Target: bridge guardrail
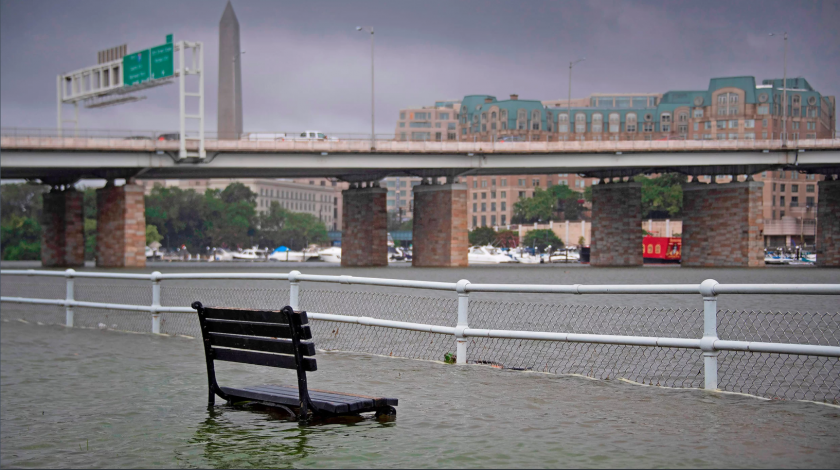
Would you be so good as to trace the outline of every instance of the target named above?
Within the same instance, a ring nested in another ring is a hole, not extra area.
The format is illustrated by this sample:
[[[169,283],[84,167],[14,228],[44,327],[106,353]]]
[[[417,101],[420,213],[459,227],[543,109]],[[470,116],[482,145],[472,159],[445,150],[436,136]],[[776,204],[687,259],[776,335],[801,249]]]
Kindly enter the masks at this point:
[[[718,152],[754,150],[768,151],[823,150],[840,149],[840,139],[815,139],[791,141],[786,146],[779,140],[728,140],[612,141],[496,142],[456,142],[404,141],[395,140],[390,136],[379,136],[374,144],[377,153],[485,153],[566,153],[683,152],[713,151]],[[75,150],[172,152],[179,150],[179,142],[175,140],[156,140],[154,132],[146,132],[132,136],[130,131],[92,131],[81,136],[60,137],[51,132],[36,130],[3,129],[0,133],[0,148],[26,150]],[[368,153],[371,149],[370,136],[350,135],[344,139],[319,141],[246,139],[233,140],[219,139],[207,135],[205,139],[205,149],[209,152],[290,152],[303,153],[326,152]],[[196,150],[198,145],[197,141],[187,140],[187,149]]]
[[[542,285],[454,283],[290,273],[171,273],[131,274],[69,271],[2,270],[2,303],[64,308],[63,322],[52,313],[51,321],[71,327],[77,324],[76,311],[85,311],[82,323],[98,327],[198,335],[193,310],[187,306],[194,300],[257,308],[279,308],[281,303],[308,311],[317,338],[326,348],[439,360],[454,346],[456,361],[559,373],[571,373],[672,386],[746,392],[761,396],[816,400],[840,405],[840,313],[719,311],[716,298],[721,295],[840,295],[840,284],[720,284],[711,279],[698,284],[648,285]],[[601,307],[488,301],[471,297],[484,293],[538,293],[558,295],[696,295],[703,309]],[[369,286],[429,290],[443,293],[444,297],[423,297],[390,293],[301,289],[304,283]],[[281,281],[286,288],[257,291],[250,289],[210,288],[183,283],[228,280]],[[124,283],[118,285],[75,285],[76,279],[104,279]],[[52,291],[32,282],[35,277],[52,284]],[[138,314],[147,313],[145,328]],[[57,290],[62,279],[64,295]]]

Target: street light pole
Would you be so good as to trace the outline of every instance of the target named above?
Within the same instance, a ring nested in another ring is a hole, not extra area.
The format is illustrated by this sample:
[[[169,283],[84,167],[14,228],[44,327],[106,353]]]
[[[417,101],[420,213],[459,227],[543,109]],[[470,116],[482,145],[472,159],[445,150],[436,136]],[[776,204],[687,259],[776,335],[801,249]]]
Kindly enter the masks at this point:
[[[567,108],[569,123],[569,134],[571,134],[574,123],[571,114],[571,91],[572,73],[572,69],[574,65],[578,63],[586,60],[585,57],[569,63],[569,80]]]
[[[782,86],[783,90],[782,107],[783,112],[782,125],[782,136],[781,136],[783,145],[787,145],[787,107],[786,90],[787,86],[786,81],[786,58],[788,39],[787,32],[783,32],[784,45],[783,60],[783,82]],[[769,36],[777,36],[779,33],[769,33]]]
[[[371,43],[371,150],[375,150],[375,128],[374,83],[374,31],[373,27],[364,28],[360,26],[355,29],[358,31],[367,31],[370,33]]]
[[[234,130],[234,134],[237,140],[242,136],[237,135],[236,128],[237,117],[236,96],[237,98],[236,89],[236,63],[237,57],[245,53],[247,51],[241,51],[233,56],[232,61],[233,68],[232,66],[233,85],[232,94],[233,110]]]

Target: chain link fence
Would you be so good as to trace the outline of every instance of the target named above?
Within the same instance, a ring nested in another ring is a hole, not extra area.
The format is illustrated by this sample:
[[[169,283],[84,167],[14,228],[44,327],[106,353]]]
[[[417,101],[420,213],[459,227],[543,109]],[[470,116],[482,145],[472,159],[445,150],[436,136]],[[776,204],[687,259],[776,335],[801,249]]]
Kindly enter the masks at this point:
[[[623,379],[649,385],[691,388],[703,387],[704,374],[702,351],[691,349],[513,339],[467,337],[468,362],[502,368],[561,374],[577,374],[603,380]],[[469,303],[469,328],[482,329],[682,338],[695,339],[703,336],[703,309],[563,305],[559,303],[486,301],[475,293]],[[840,358],[802,355],[721,351],[718,357],[719,389],[777,399],[800,399],[840,404]],[[458,303],[456,294],[419,295],[358,290],[307,289],[300,289],[299,307],[305,311],[454,327],[458,317]],[[454,336],[450,335],[346,323],[311,320],[315,345],[320,349],[359,352],[389,356],[441,361],[457,350]],[[719,338],[726,340],[840,346],[840,312],[827,313],[720,310],[717,317]],[[196,300],[208,305],[277,310],[289,303],[289,288],[195,287],[162,283],[160,305],[186,307]],[[152,289],[148,281],[76,280],[75,300],[151,306]],[[75,326],[142,332],[151,331],[151,315],[144,312],[82,308],[75,308]],[[13,276],[2,276],[2,296],[61,299],[65,298],[65,278]],[[65,324],[64,307],[3,303],[3,320],[19,319],[42,324]],[[198,319],[193,313],[162,313],[161,334],[200,337]]]

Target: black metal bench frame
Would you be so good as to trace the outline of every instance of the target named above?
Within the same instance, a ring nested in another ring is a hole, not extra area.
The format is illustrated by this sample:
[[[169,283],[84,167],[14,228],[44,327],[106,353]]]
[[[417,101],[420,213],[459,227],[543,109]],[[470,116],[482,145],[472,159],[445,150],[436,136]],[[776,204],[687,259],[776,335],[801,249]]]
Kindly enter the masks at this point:
[[[191,305],[198,312],[206,361],[209,392],[207,406],[214,406],[216,395],[230,403],[245,401],[257,402],[271,406],[293,407],[299,410],[296,414],[298,419],[307,420],[313,415],[320,416],[355,414],[374,411],[378,415],[396,415],[397,399],[313,390],[314,400],[308,387],[306,372],[313,372],[317,370],[314,345],[310,340],[312,336],[305,311],[296,311],[289,305],[278,311],[256,310],[221,307],[206,307],[197,301]],[[217,383],[214,364],[217,360],[297,370],[297,387],[269,385],[248,387],[240,389],[221,387]]]

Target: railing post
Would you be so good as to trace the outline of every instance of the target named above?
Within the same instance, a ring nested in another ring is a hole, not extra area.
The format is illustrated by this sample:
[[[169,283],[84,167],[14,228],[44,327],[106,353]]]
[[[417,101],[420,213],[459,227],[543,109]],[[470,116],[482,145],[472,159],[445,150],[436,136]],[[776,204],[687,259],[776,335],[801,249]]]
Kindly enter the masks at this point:
[[[152,287],[152,333],[156,334],[160,334],[160,312],[156,309],[161,306],[160,301],[161,296],[160,295],[160,280],[161,272],[156,271],[151,273]]]
[[[74,327],[74,311],[71,304],[74,300],[74,276],[75,272],[72,268],[65,271],[66,281],[66,305],[65,309],[66,317],[65,323],[66,327]]]
[[[466,364],[468,359],[467,352],[467,342],[464,336],[464,330],[469,329],[468,317],[469,293],[465,290],[470,281],[461,279],[456,285],[456,290],[458,294],[458,320],[455,331],[456,341],[456,360],[457,364]]]
[[[719,339],[717,333],[717,305],[715,287],[719,282],[710,279],[702,282],[700,286],[700,292],[703,296],[704,304],[704,333],[699,344],[703,352],[704,364],[704,389],[709,390],[718,390],[718,363],[717,359],[719,352],[714,348],[715,342]]]
[[[299,291],[300,283],[297,279],[297,276],[301,274],[298,270],[294,270],[289,273],[290,293],[290,301],[289,305],[295,310],[299,310]]]

